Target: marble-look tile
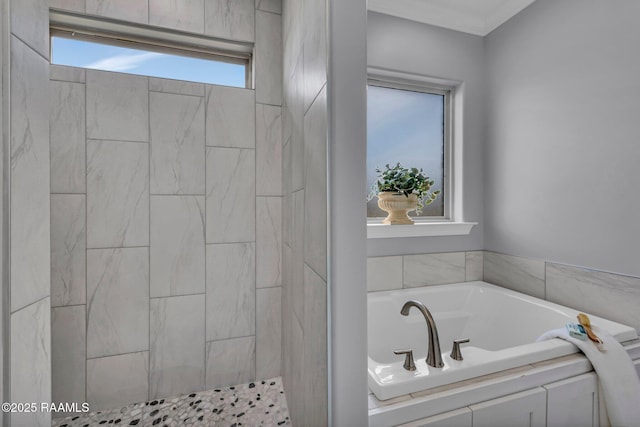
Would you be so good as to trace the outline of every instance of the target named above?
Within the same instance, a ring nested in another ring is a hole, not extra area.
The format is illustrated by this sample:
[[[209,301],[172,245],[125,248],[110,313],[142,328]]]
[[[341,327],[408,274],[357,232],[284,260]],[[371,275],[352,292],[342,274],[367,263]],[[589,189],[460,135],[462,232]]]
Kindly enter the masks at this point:
[[[281,14],[282,10],[282,0],[255,0],[255,8],[263,11]]]
[[[149,7],[148,9],[148,0],[86,0],[86,13],[90,15],[95,15],[113,18],[121,20],[148,24]]]
[[[87,360],[87,401],[93,411],[106,409],[117,408],[134,403],[146,401],[148,397],[148,377],[149,353],[145,351]]]
[[[200,196],[151,196],[150,227],[150,293],[151,297],[158,297],[193,294],[205,292],[205,282],[204,197]]]
[[[465,281],[465,252],[453,252],[451,253],[443,253],[412,255],[405,255],[403,271],[404,275],[404,287],[415,287],[463,282]]]
[[[206,85],[206,146],[242,148],[255,148],[255,95],[253,90],[224,86]]]
[[[150,190],[152,194],[204,194],[205,188],[205,125],[204,102],[202,97],[150,92],[150,131],[151,135],[150,178]]]
[[[87,250],[87,357],[92,358],[148,350],[149,338],[149,269],[147,248],[121,248]]]
[[[81,83],[74,83],[58,81],[50,81],[50,143],[51,193],[85,193],[86,170],[85,105],[85,85]]]
[[[49,0],[49,5],[51,8],[67,10],[84,13],[85,11],[85,0]]]
[[[207,276],[206,288],[207,336],[207,341],[220,340],[229,338],[255,335],[255,243],[240,243],[238,244],[218,244],[206,246]]]
[[[149,24],[162,27],[175,29],[197,33],[204,33],[204,0],[191,0],[187,1],[171,0],[149,0]]]
[[[148,144],[107,141],[87,141],[87,248],[135,246],[147,246],[149,242],[149,186]]]
[[[282,77],[283,73],[282,58],[282,28],[280,15],[261,11],[257,11],[255,18],[256,35],[255,54],[255,80],[256,102],[274,105],[282,105]]]
[[[305,293],[304,348],[304,410],[305,414],[303,426],[323,426],[327,425],[328,408],[327,403],[328,388],[327,381],[327,291],[326,282],[309,268],[305,265],[304,280]]]
[[[74,83],[86,83],[86,69],[82,68],[60,65],[50,64],[50,80],[71,82]]]
[[[205,340],[205,295],[193,295],[151,299],[150,310],[151,319],[150,340],[150,355],[149,398],[161,398],[184,393],[203,390],[205,367],[204,362]]]
[[[260,196],[277,196],[282,195],[282,143],[281,120],[281,108],[269,105],[257,104],[256,107],[256,194]]]
[[[304,319],[304,224],[304,203],[305,193],[303,189],[294,193],[292,207],[293,211],[291,216],[293,221],[292,250],[291,294],[294,314],[301,326]]]
[[[466,253],[466,268],[465,281],[483,281],[483,251],[471,251]]]
[[[11,196],[10,211],[10,234],[11,244],[10,264],[11,288],[11,311],[15,311],[45,297],[50,294],[50,192],[49,147],[49,81],[48,62],[19,40],[11,36],[10,84],[11,95],[10,104],[10,192]]]
[[[49,30],[48,26],[49,16],[49,0],[15,0],[11,1],[10,20],[10,24],[11,32],[43,57],[49,59]]]
[[[544,261],[524,258],[485,251],[483,254],[483,276],[485,281],[510,289],[540,298],[545,298],[545,265]]]
[[[305,392],[303,379],[305,374],[304,359],[304,335],[301,324],[294,317],[292,325],[292,334],[291,347],[283,351],[290,353],[291,363],[291,387],[288,388],[288,396],[292,422],[292,425],[296,425],[304,426],[304,414]]]
[[[394,289],[402,289],[403,285],[403,256],[387,256],[385,257],[369,257],[367,260],[367,288],[369,292],[376,291],[382,291]]]
[[[208,35],[223,38],[242,41],[254,41],[254,21],[255,9],[254,0],[216,0],[216,1],[205,1],[205,33]]]
[[[206,149],[206,243],[247,242],[255,241],[255,150],[248,149],[214,148]]]
[[[50,302],[49,298],[44,298],[15,312],[10,315],[10,374],[11,402],[34,402],[38,405],[42,402],[51,402],[51,355]],[[51,423],[51,414],[43,411],[11,413],[11,426],[49,427]]]
[[[214,341],[206,343],[206,388],[214,388],[227,386],[254,380],[255,376],[255,336],[250,336],[219,341]]]
[[[291,240],[291,230],[292,222],[290,217],[291,207],[290,209],[291,197],[291,144],[289,143],[284,146],[283,151],[283,206],[282,210],[283,218],[283,225],[282,234],[283,243],[290,244]]]
[[[93,70],[88,70],[86,74],[86,104],[87,138],[92,139],[103,139],[125,141],[149,142],[149,111],[148,78],[143,76]],[[91,0],[87,0],[87,5]]]
[[[326,90],[323,90],[305,115],[304,120],[305,185],[304,232],[304,252],[305,262],[317,272],[326,281],[327,247],[327,115]]]
[[[256,283],[257,287],[269,287],[281,285],[282,281],[281,273],[282,269],[281,262],[281,237],[282,219],[281,215],[282,205],[280,197],[256,197]]]
[[[86,208],[85,194],[51,194],[51,303],[53,307],[68,305],[85,304],[86,300]]]
[[[186,81],[152,77],[149,77],[149,90],[158,92],[179,94],[205,97],[205,86],[203,83],[199,83]]]
[[[282,295],[280,286],[271,288],[258,289],[256,293],[256,379],[262,379],[269,378],[280,375],[282,342],[281,299]]]
[[[51,308],[52,382],[52,401],[56,403],[71,402],[86,402],[85,394],[86,374],[86,320],[85,305],[76,305],[74,306]],[[53,417],[61,417],[66,413],[56,413]]]
[[[313,0],[304,0],[304,24],[305,28],[304,35],[304,87],[305,111],[307,110],[327,80],[327,54],[326,35],[327,29],[326,6],[325,2]]]
[[[304,98],[302,66],[302,58],[300,58],[292,76],[292,97],[289,107],[291,114],[292,129],[291,142],[292,146],[291,151],[291,182],[292,190],[296,191],[304,187],[305,171],[304,172],[305,159],[304,148]]]
[[[631,326],[640,331],[640,282],[640,278],[632,277],[546,262],[546,298],[550,301],[564,305]]]

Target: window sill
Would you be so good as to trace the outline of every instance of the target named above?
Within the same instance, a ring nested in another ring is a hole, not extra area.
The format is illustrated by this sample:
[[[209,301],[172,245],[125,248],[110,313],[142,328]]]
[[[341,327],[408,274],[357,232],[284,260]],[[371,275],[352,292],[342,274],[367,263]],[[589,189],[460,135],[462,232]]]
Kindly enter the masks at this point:
[[[367,239],[390,238],[417,237],[449,236],[462,235],[469,235],[472,227],[478,223],[458,222],[417,222],[412,225],[389,225],[377,223],[369,223],[367,226]]]

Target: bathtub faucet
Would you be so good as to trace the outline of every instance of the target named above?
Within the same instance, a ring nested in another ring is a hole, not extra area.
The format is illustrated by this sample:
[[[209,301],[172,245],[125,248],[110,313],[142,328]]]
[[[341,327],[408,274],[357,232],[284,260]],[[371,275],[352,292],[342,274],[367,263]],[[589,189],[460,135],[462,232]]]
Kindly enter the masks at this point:
[[[404,316],[408,316],[411,307],[415,307],[420,310],[427,323],[428,331],[428,353],[426,358],[426,362],[430,367],[442,368],[444,365],[441,354],[437,329],[435,321],[430,312],[423,303],[415,300],[409,300],[403,306],[400,313]]]

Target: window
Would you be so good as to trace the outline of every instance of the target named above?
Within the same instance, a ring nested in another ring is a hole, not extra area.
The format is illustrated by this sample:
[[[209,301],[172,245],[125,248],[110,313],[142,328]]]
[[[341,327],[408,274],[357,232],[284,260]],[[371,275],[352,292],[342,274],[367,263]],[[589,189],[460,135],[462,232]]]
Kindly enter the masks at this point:
[[[251,56],[253,44],[226,40],[173,30],[92,17],[52,10],[50,15],[51,31],[51,63],[54,64],[190,81],[239,87],[251,87]]]
[[[450,219],[449,156],[450,149],[451,103],[451,91],[418,85],[393,83],[385,81],[370,80],[368,85],[367,100],[367,190],[376,182],[376,168],[384,168],[387,163],[392,166],[398,163],[407,168],[422,168],[425,174],[436,182],[431,190],[438,190],[442,192],[435,201],[422,209],[421,220]],[[376,197],[367,203],[367,215],[369,220],[375,222],[385,217],[387,213],[378,208]],[[416,216],[415,210],[409,215]]]

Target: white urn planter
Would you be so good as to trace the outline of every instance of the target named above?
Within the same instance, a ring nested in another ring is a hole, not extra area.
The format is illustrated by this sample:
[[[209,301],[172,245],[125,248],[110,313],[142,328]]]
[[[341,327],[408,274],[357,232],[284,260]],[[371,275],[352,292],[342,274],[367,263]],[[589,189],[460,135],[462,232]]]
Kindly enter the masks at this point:
[[[412,193],[406,196],[402,193],[390,192],[381,192],[377,194],[378,200],[378,206],[389,214],[383,221],[383,224],[389,224],[393,225],[400,224],[409,225],[415,222],[408,216],[408,212],[416,210],[418,206],[418,199],[417,195]]]

